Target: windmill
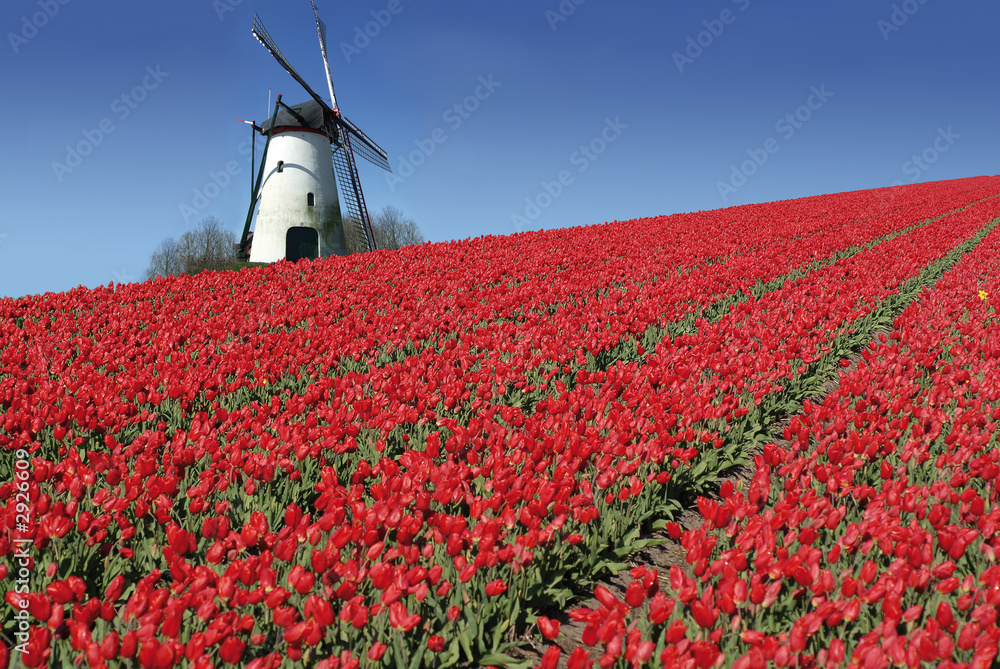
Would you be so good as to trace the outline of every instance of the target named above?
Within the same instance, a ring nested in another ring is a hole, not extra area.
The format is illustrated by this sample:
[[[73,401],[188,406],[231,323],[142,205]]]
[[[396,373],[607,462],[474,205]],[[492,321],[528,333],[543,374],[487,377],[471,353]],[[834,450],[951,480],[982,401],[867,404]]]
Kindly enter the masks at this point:
[[[253,131],[266,137],[260,168],[252,185],[251,200],[240,244],[241,255],[253,262],[273,262],[285,258],[293,260],[347,254],[344,225],[352,225],[356,236],[368,250],[375,250],[376,246],[357,170],[355,154],[390,172],[387,153],[341,113],[337,104],[327,52],[326,25],[320,20],[315,3],[311,0],[330,96],[329,104],[309,86],[282,54],[255,13],[252,34],[309,95],[311,100],[288,107],[278,95],[270,121],[258,126],[251,122]],[[259,201],[255,230],[250,234],[250,224]],[[337,197],[338,184],[342,198]]]

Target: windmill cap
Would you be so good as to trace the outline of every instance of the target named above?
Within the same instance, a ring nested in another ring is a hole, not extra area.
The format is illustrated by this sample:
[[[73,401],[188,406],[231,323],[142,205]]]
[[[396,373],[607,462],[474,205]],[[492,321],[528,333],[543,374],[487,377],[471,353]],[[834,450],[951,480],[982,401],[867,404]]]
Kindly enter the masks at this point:
[[[306,121],[306,126],[285,109],[280,108],[275,121],[276,128],[287,127],[302,127],[320,131],[326,126],[326,109],[314,100],[288,106],[294,110]],[[271,124],[270,117],[261,126],[261,131],[264,135],[269,131]]]

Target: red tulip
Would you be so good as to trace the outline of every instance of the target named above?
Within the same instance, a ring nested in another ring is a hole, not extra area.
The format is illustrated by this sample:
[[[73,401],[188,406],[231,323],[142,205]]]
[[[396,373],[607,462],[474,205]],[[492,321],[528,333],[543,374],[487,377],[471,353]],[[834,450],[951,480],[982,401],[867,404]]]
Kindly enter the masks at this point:
[[[950,631],[955,623],[952,610],[948,602],[946,600],[939,603],[936,612],[936,619],[938,623],[942,628]]]
[[[718,612],[708,607],[700,600],[694,600],[691,604],[691,612],[697,624],[701,627],[707,629],[712,628],[715,624],[718,618]]]
[[[537,618],[537,623],[542,634],[547,640],[554,640],[559,635],[561,623],[556,620],[552,620],[543,616]]]
[[[540,663],[541,669],[556,669],[558,666],[561,653],[559,646],[554,645],[549,647],[543,655]]]
[[[125,584],[125,580],[123,575],[119,574],[114,577],[106,589],[104,595],[104,600],[117,601],[121,595]]]
[[[604,585],[598,585],[595,587],[594,596],[603,606],[610,608],[616,607],[619,603],[617,599]]]
[[[486,595],[492,597],[501,594],[507,590],[507,587],[505,583],[502,579],[497,579],[486,584],[485,589]]]
[[[632,608],[638,608],[642,606],[646,596],[646,589],[644,586],[642,580],[630,583],[626,591],[625,600],[628,605]]]
[[[237,664],[242,660],[246,647],[246,643],[237,637],[231,636],[223,641],[219,649],[219,655],[222,660],[229,664]]]
[[[53,602],[57,604],[66,604],[74,601],[77,599],[75,594],[68,584],[64,581],[57,581],[50,584],[46,587],[46,592]]]
[[[114,631],[110,631],[102,641],[99,648],[101,657],[106,660],[110,660],[118,657],[120,646],[120,641],[118,633]],[[0,666],[3,666],[1,662]]]
[[[321,626],[326,627],[331,625],[335,618],[334,612],[330,602],[315,595],[310,595],[307,599],[304,608],[304,615],[308,618],[314,618]]]
[[[567,661],[567,669],[587,669],[593,665],[593,661],[588,658],[586,651],[578,647],[573,652]]]
[[[370,648],[367,654],[368,659],[374,662],[378,662],[382,657],[388,648],[387,645],[380,642],[374,642]]]

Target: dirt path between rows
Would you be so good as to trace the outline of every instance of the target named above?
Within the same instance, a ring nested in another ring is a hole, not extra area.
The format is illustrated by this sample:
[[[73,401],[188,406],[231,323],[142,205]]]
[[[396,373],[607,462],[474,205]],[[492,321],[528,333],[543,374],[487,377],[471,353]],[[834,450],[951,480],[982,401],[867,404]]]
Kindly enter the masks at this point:
[[[583,646],[582,637],[586,624],[572,620],[568,611],[583,607],[596,609],[601,605],[592,595],[594,587],[604,584],[619,600],[624,601],[625,591],[630,581],[628,570],[623,570],[617,574],[607,576],[579,590],[580,598],[571,603],[563,610],[545,612],[548,617],[561,622],[560,634],[554,642],[562,649],[559,665],[560,669],[566,669],[569,656],[576,648]],[[642,566],[658,570],[661,591],[670,592],[669,573],[671,567],[678,566],[693,578],[690,565],[686,562],[686,551],[677,540],[671,539],[664,530],[645,534],[639,539],[659,539],[661,544],[640,550],[626,558],[629,568]],[[511,656],[529,661],[536,667],[550,644],[541,642],[536,628],[522,636],[523,646],[510,652]],[[677,520],[682,529],[691,530],[702,526],[704,519],[697,510],[696,496],[685,501],[685,509]],[[719,486],[727,480],[735,483],[742,482],[744,490],[749,485],[757,471],[752,465],[729,472],[719,480]],[[792,444],[782,438],[785,429],[799,413],[782,416],[771,425],[770,434],[779,436],[772,441],[784,449]],[[839,374],[824,382],[820,391],[808,399],[818,405],[839,388]],[[845,374],[854,370],[862,359],[861,350],[845,358],[851,365],[838,369]],[[870,341],[876,341],[879,334],[889,335],[890,331],[876,328],[872,333]],[[591,659],[598,660],[601,652],[599,648],[591,648]],[[751,448],[747,454],[750,459],[761,452],[761,448]]]

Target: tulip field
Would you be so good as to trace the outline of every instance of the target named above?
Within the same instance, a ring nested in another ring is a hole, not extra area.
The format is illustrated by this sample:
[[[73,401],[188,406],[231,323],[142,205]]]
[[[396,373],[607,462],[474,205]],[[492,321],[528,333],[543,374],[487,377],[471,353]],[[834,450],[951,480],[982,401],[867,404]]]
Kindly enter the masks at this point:
[[[0,300],[0,578],[5,594],[0,667],[317,667],[321,669],[451,667],[864,667],[1000,667],[1000,314],[1000,177],[977,177],[573,228],[426,245],[367,254]],[[660,572],[634,556],[666,540],[680,544],[685,561]],[[570,621],[583,626],[582,642],[566,640]],[[698,526],[678,522],[685,508],[698,511]],[[616,573],[629,584],[618,591],[602,583]]]

